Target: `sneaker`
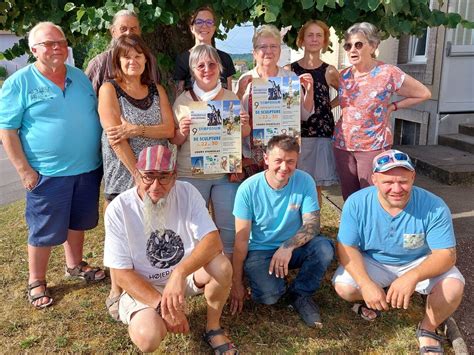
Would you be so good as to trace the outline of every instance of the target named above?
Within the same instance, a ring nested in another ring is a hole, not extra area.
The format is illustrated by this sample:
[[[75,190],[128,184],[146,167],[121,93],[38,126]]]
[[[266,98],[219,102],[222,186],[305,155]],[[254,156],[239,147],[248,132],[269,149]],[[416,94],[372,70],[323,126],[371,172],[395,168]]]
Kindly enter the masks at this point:
[[[310,296],[297,296],[289,303],[289,308],[297,311],[303,320],[307,325],[311,327],[322,328],[322,324],[320,315],[319,308],[315,302],[314,302]]]

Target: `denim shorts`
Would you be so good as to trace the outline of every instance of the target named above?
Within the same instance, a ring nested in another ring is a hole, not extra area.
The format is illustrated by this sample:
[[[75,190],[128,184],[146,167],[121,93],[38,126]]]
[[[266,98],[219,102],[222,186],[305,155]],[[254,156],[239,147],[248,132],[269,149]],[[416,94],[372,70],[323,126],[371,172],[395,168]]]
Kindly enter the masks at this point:
[[[38,181],[35,187],[26,193],[26,204],[25,215],[29,230],[28,244],[32,246],[39,247],[53,246],[62,244],[66,241],[68,229],[81,231],[92,229],[97,226],[99,217],[98,206],[100,187],[102,176],[102,167],[93,171],[73,176],[55,177],[50,177],[39,175]]]

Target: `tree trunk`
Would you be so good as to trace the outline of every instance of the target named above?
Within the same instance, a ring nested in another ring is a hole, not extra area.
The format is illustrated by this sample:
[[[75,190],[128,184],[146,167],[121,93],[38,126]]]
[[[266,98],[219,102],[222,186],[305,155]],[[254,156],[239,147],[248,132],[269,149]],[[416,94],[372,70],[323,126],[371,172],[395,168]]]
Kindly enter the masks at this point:
[[[167,89],[170,100],[170,103],[174,101],[175,84],[172,77],[173,75],[175,59],[178,54],[191,48],[194,44],[194,39],[186,22],[182,21],[175,25],[158,25],[152,33],[143,34],[143,37],[150,49],[157,59],[157,64],[160,75],[162,85]]]

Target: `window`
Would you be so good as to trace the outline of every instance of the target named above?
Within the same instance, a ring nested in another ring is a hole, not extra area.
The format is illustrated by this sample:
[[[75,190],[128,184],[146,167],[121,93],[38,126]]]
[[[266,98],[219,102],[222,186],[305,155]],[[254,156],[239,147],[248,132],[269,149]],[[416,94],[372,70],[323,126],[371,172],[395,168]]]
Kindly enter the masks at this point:
[[[426,63],[427,59],[428,43],[429,36],[428,33],[428,29],[424,29],[424,33],[421,37],[411,36],[409,43],[409,62],[416,63]]]

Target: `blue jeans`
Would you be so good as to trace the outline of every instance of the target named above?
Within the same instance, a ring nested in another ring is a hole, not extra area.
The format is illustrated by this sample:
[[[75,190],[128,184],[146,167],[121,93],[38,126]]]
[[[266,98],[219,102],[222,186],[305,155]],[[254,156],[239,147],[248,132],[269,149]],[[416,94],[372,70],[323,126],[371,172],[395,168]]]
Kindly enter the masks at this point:
[[[314,238],[304,245],[294,250],[289,265],[289,269],[300,269],[296,277],[288,287],[288,293],[297,296],[312,296],[319,288],[322,280],[327,269],[334,257],[335,250],[333,242],[321,235]],[[271,276],[268,272],[271,260],[276,250],[258,250],[256,251],[249,251],[244,264],[245,275],[249,281],[251,291],[252,299],[258,303],[270,305],[276,303],[279,299],[286,291],[285,278],[277,278],[274,273]]]
[[[216,227],[219,229],[220,236],[223,243],[225,253],[229,254],[233,253],[235,233],[235,219],[232,212],[236,193],[240,183],[230,183],[226,175],[225,177],[217,179],[201,179],[180,177],[179,180],[188,182],[194,186],[201,194],[208,207],[210,199],[212,201]]]

